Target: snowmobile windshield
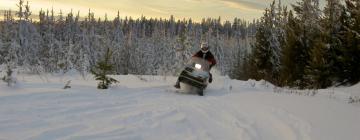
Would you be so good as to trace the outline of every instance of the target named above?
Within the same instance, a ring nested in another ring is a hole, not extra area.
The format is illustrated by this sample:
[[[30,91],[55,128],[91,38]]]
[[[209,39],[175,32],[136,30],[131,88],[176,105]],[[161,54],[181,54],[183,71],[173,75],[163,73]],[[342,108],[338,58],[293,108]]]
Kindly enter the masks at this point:
[[[192,57],[189,62],[188,65],[195,68],[196,63],[197,64],[201,65],[201,69],[204,71],[209,71],[210,65],[210,64],[207,60],[200,58],[196,57]]]

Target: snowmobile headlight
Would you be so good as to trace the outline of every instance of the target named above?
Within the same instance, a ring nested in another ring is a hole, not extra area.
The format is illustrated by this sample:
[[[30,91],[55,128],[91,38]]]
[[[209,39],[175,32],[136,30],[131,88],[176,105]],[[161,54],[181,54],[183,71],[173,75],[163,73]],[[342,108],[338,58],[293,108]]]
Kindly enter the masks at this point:
[[[195,68],[200,69],[201,69],[202,66],[199,64],[195,64]]]

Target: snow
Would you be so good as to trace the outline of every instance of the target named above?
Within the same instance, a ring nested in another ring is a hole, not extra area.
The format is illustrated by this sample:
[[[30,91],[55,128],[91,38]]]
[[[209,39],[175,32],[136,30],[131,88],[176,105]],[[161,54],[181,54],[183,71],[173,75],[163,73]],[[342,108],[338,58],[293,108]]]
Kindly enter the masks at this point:
[[[234,140],[358,140],[360,136],[360,103],[349,104],[345,99],[359,91],[359,84],[352,87],[331,88],[317,91],[316,96],[310,96],[294,94],[289,94],[289,90],[280,90],[266,81],[256,81],[252,80],[246,81],[230,80],[229,78],[216,76],[213,83],[208,88],[203,97],[176,91],[172,86],[175,82],[176,77],[123,75],[113,77],[119,80],[118,84],[107,90],[96,90],[96,81],[92,80],[92,76],[88,75],[84,78],[74,73],[69,75],[17,75],[18,82],[16,87],[7,87],[5,82],[0,82],[0,140],[5,139],[50,140],[48,139],[87,140],[99,139],[103,140],[116,139],[137,140],[141,139],[154,140],[164,139],[179,140]],[[64,85],[71,79],[70,89],[63,89]]]
[[[359,96],[360,98],[360,83],[357,84],[350,87],[345,87],[339,88],[336,90],[351,94],[353,96]]]

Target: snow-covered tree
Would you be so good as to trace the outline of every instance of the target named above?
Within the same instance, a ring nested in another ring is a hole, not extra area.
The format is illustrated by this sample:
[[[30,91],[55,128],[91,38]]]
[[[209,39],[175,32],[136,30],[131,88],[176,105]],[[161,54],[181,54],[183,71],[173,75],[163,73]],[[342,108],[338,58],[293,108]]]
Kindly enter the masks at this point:
[[[39,57],[40,56],[38,51],[40,46],[39,44],[41,39],[39,34],[34,24],[31,23],[31,19],[29,19],[30,15],[31,15],[30,8],[29,4],[24,5],[22,4],[22,0],[20,0],[19,4],[18,6],[19,10],[17,14],[19,19],[18,22],[18,42],[20,46],[19,55],[20,56],[19,61],[20,65],[22,65],[26,68],[31,72],[33,72],[38,73],[38,69],[40,64]],[[25,8],[24,12],[23,8]]]
[[[115,70],[117,73],[118,74],[123,74],[125,73],[124,60],[125,59],[123,55],[122,55],[124,47],[124,34],[121,26],[120,15],[119,10],[117,15],[118,16],[114,19],[112,24],[113,26],[112,34],[111,45],[113,47],[114,55],[113,60],[115,63]]]
[[[7,63],[5,71],[6,73],[4,77],[1,79],[8,84],[6,85],[9,86],[9,87],[14,85],[15,83],[16,85],[16,77],[14,75],[14,68],[13,63],[12,65],[11,62]]]
[[[255,33],[254,26],[250,27],[246,22],[237,18],[236,23],[232,23],[228,21],[222,23],[221,18],[214,19],[208,18],[201,23],[194,22],[190,19],[176,20],[173,15],[168,19],[147,18],[143,16],[137,20],[130,17],[120,18],[119,14],[114,20],[108,19],[106,15],[104,19],[95,19],[94,13],[89,10],[88,17],[80,17],[80,12],[74,13],[75,12],[64,13],[60,10],[58,15],[52,10],[41,10],[39,13],[39,20],[33,21],[31,18],[30,4],[21,0],[17,4],[19,10],[16,12],[17,20],[12,19],[0,23],[4,28],[0,29],[3,34],[1,34],[1,55],[13,52],[11,56],[14,62],[21,68],[25,68],[35,73],[46,72],[66,72],[70,70],[76,70],[83,73],[90,67],[94,66],[96,62],[109,47],[114,51],[114,55],[113,60],[115,64],[115,69],[117,74],[153,74],[172,75],[181,70],[192,54],[199,50],[200,43],[205,40],[212,46],[211,49],[219,60],[217,67],[224,75],[236,70],[232,65],[242,59],[233,59],[231,58],[238,55],[232,51],[236,45],[237,52],[241,53],[245,48],[249,48],[253,37]],[[5,19],[10,19],[9,14],[5,14]],[[0,60],[2,64],[5,60]]]
[[[281,57],[281,53],[286,39],[284,27],[285,27],[287,20],[286,8],[282,8],[280,0],[277,8],[275,0],[270,4],[270,8],[265,10],[264,16],[262,17],[257,29],[256,38],[257,41],[254,45],[251,61],[254,65],[254,69],[256,69],[252,77],[256,79],[264,79],[275,83],[273,84],[280,84]]]

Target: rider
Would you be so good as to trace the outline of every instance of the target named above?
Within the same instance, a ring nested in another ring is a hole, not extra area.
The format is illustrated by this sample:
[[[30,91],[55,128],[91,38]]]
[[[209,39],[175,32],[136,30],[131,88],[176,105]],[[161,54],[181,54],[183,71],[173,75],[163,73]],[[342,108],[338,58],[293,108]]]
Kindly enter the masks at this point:
[[[207,43],[201,43],[200,50],[191,57],[196,57],[205,59],[206,60],[210,63],[210,67],[209,71],[210,71],[211,68],[217,63],[213,54],[210,52],[209,47]],[[176,88],[180,88],[180,85],[179,78],[174,86]],[[212,74],[209,72],[210,77],[209,78],[209,83],[213,82],[212,81]]]

